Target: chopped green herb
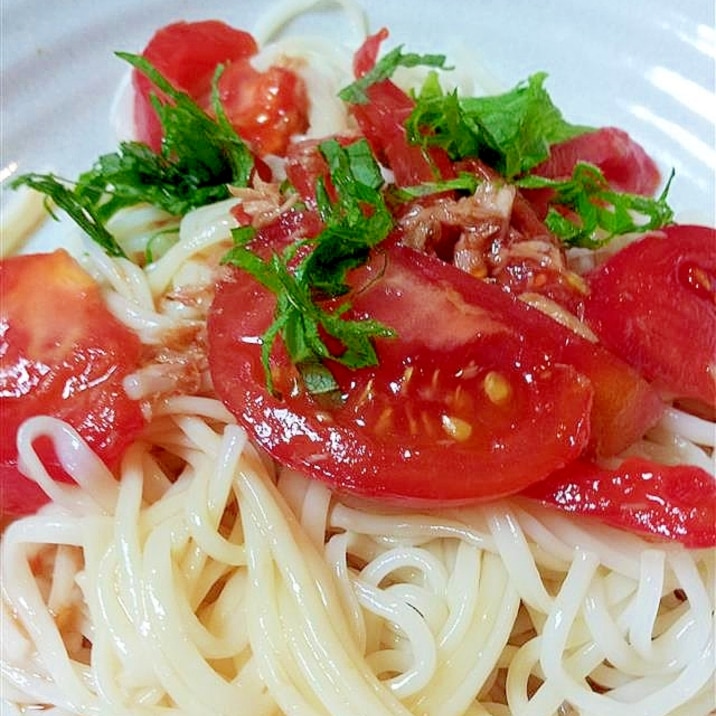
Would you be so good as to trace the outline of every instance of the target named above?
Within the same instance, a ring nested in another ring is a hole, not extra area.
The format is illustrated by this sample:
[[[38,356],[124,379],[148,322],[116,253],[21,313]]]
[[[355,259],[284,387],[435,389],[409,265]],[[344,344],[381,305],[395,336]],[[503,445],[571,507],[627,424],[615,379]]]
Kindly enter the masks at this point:
[[[579,162],[575,167],[571,178],[563,180],[550,179],[533,175],[525,177],[517,182],[518,187],[532,189],[549,188],[555,192],[552,204],[565,207],[576,214],[575,220],[551,207],[545,221],[549,229],[567,244],[595,249],[617,236],[634,232],[658,229],[672,222],[673,212],[666,200],[673,172],[660,196],[654,199],[640,195],[615,191],[611,189],[603,174],[595,165]]]
[[[398,67],[414,67],[418,66],[437,67],[443,69],[450,69],[445,66],[446,57],[440,54],[429,54],[403,53],[402,45],[395,48],[382,57],[368,73],[340,91],[339,96],[343,101],[353,104],[364,104],[369,100],[366,92],[369,87],[392,76]]]
[[[320,235],[303,243],[313,248],[295,267],[290,265],[296,255],[297,245],[292,245],[280,256],[275,254],[265,261],[251,250],[249,245],[254,235],[254,229],[244,227],[233,231],[234,246],[223,260],[245,270],[277,296],[274,321],[263,336],[262,357],[268,387],[273,393],[274,387],[270,369],[270,357],[276,338],[282,338],[292,363],[298,367],[308,392],[331,392],[337,387],[325,362],[330,359],[351,368],[366,367],[378,363],[373,341],[377,337],[393,337],[393,330],[373,320],[347,320],[344,315],[350,306],[346,302],[331,310],[324,309],[317,301],[339,296],[347,292],[346,273],[367,261],[370,249],[386,237],[394,223],[381,193],[383,181],[379,169],[365,139],[343,148],[336,140],[328,140],[319,146],[329,165],[331,183],[339,198],[332,202],[324,182],[320,181],[317,190],[319,210],[325,226]],[[322,333],[336,339],[342,348],[334,353],[322,338]]]
[[[509,179],[525,173],[548,157],[550,145],[587,132],[590,128],[567,123],[543,86],[547,74],[538,73],[504,94],[481,97],[460,97],[456,92],[444,93],[434,73],[425,82],[416,98],[416,107],[405,124],[409,141],[426,146],[438,146],[444,148],[453,160],[469,156],[480,157]]]
[[[308,393],[315,396],[335,393],[339,387],[328,367],[321,363],[316,361],[307,361],[299,366],[302,379]]]
[[[148,263],[153,263],[156,259],[165,254],[168,249],[179,241],[180,235],[178,227],[162,230],[154,233],[146,244],[145,255]]]
[[[119,52],[120,57],[147,75],[169,101],[163,104],[154,96],[153,101],[163,128],[164,137],[160,154],[139,142],[122,142],[117,152],[103,155],[73,183],[48,175],[30,174],[20,176],[12,183],[13,187],[26,185],[45,194],[111,255],[124,255],[123,251],[106,228],[107,221],[119,210],[146,202],[179,217],[191,209],[229,197],[228,185],[246,186],[253,166],[253,160],[249,149],[236,133],[226,118],[216,92],[217,75],[214,80],[214,119],[197,106],[189,96],[173,88],[143,57]]]
[[[50,215],[57,219],[53,205],[65,211],[72,220],[94,241],[103,248],[108,255],[116,257],[124,257],[125,253],[112,234],[106,229],[102,220],[97,213],[97,207],[92,203],[84,202],[61,180],[51,174],[46,175],[32,173],[18,176],[11,184],[12,188],[26,186],[47,196],[45,205]]]
[[[349,270],[363,264],[367,259],[371,248],[386,237],[393,225],[393,219],[382,194],[383,177],[366,140],[361,140],[343,148],[334,138],[321,142],[320,149],[329,166],[331,182],[338,195],[337,202],[332,202],[324,182],[320,179],[317,189],[318,210],[326,226],[315,242],[315,248],[307,258],[302,269],[306,282],[316,290],[330,296],[336,296],[346,292],[345,276]]]
[[[163,138],[161,154],[179,168],[190,171],[193,176],[189,181],[200,187],[231,183],[240,186],[247,186],[253,166],[253,160],[250,150],[236,132],[226,116],[218,96],[218,80],[223,70],[222,66],[218,67],[212,82],[212,108],[216,118],[209,115],[201,109],[189,95],[176,89],[145,59],[140,56],[124,53],[116,53],[119,57],[125,60],[148,77],[159,90],[169,98],[171,102],[160,102],[156,96],[152,99],[163,129]]]
[[[474,175],[466,172],[461,172],[458,176],[452,179],[431,182],[427,182],[417,185],[405,187],[400,187],[394,186],[389,189],[391,196],[395,197],[398,201],[409,201],[413,199],[449,191],[459,191],[473,194],[476,190],[481,180]]]

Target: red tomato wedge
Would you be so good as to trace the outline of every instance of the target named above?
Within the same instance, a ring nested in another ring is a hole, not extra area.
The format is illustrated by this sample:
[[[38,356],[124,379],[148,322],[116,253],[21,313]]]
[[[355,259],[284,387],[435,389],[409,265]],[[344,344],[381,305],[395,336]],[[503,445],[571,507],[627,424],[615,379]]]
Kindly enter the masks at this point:
[[[440,148],[431,148],[427,153],[422,147],[409,143],[404,124],[414,108],[414,101],[401,89],[390,80],[383,80],[367,88],[368,103],[351,105],[351,110],[361,130],[379,161],[392,170],[397,186],[411,186],[452,175],[451,161],[446,153]]]
[[[597,517],[609,524],[635,532],[678,541],[691,548],[710,547],[716,546],[716,480],[701,468],[689,465],[664,465],[642,458],[631,457],[625,460],[615,469],[602,468],[586,460],[578,460],[525,490],[525,495],[566,512]]]
[[[258,72],[247,62],[233,62],[226,67],[219,81],[219,96],[228,118],[239,135],[251,144],[255,152],[262,156],[269,154],[284,156],[292,136],[305,132],[308,127],[308,98],[304,82],[292,71],[283,67],[273,66],[262,72]]]
[[[432,148],[426,152],[420,146],[409,143],[404,125],[415,106],[414,100],[390,80],[383,80],[369,86],[366,92],[368,99],[367,103],[351,105],[351,110],[361,130],[379,161],[392,170],[397,186],[410,186],[454,175],[451,161],[445,151],[439,148]],[[361,77],[371,70],[375,64],[382,41],[388,37],[388,30],[382,29],[376,34],[369,36],[354,56],[354,70],[356,77]]]
[[[220,21],[207,19],[206,21],[172,23],[160,29],[153,35],[142,54],[176,88],[188,94],[204,108],[210,105],[211,81],[217,65],[247,58],[257,53],[258,47],[252,36],[247,32],[235,29]],[[150,100],[150,94],[156,91],[149,79],[135,70],[132,77],[135,89],[134,116],[138,140],[145,142],[156,151],[160,150],[162,134],[161,126]]]
[[[502,291],[434,258],[394,244],[354,275],[353,317],[369,316],[395,328],[399,339],[378,341],[379,366],[355,371],[331,366],[346,397],[341,405],[324,406],[295,388],[295,371],[280,347],[273,352],[272,375],[283,398],[267,394],[260,358],[260,338],[272,320],[275,298],[253,279],[240,272],[219,287],[208,321],[210,365],[216,392],[251,434],[275,459],[345,489],[365,495],[433,501],[470,501],[514,493],[582,453],[589,443],[594,386],[565,356],[580,360],[588,371],[603,370],[600,380],[617,380],[619,405],[603,409],[632,416],[629,431],[644,417],[644,408],[624,398],[624,388],[648,402],[653,398],[647,386],[625,364]],[[612,420],[597,419],[604,430],[614,430]],[[626,385],[625,374],[639,389]],[[656,417],[649,410],[649,425]],[[640,435],[648,425],[639,424]]]
[[[220,21],[209,20],[193,22],[177,22],[160,29],[150,40],[143,54],[175,88],[187,93],[204,110],[211,111],[211,85],[217,65],[225,65],[219,84],[219,95],[227,115],[238,134],[249,143],[257,154],[283,154],[292,135],[306,130],[308,123],[308,100],[303,80],[291,69],[273,66],[262,73],[253,68],[248,60],[259,51],[257,43],[247,31],[235,29]],[[141,73],[135,70],[133,77],[135,92],[135,121],[137,138],[157,151],[161,148],[162,129],[150,99],[154,85]]]
[[[616,190],[650,196],[656,192],[661,178],[657,165],[647,152],[624,131],[613,127],[604,127],[552,146],[547,160],[533,169],[531,173],[550,178],[561,179],[571,176],[574,166],[579,162],[587,162],[598,166],[609,183]]]
[[[605,457],[618,454],[638,439],[660,419],[665,406],[657,392],[634,369],[604,347],[587,342],[565,329],[558,354],[562,360],[573,365],[590,379],[595,391],[592,413],[592,424],[589,453]],[[545,350],[549,350],[548,340],[545,336],[544,343]],[[543,330],[548,332],[548,326],[544,323]]]
[[[67,252],[59,250],[54,253],[18,256],[0,261],[0,282],[3,288],[3,299],[0,309],[0,397],[0,477],[2,481],[2,501],[0,511],[4,514],[25,514],[33,511],[47,499],[37,486],[18,473],[15,436],[20,425],[26,418],[37,415],[50,415],[65,420],[75,428],[109,466],[113,465],[127,446],[143,428],[144,422],[139,404],[126,396],[122,386],[124,377],[139,366],[141,347],[138,337],[115,319],[105,306],[98,286]]]
[[[669,397],[694,399],[716,407],[716,230],[702,226],[676,225],[647,236],[631,244],[616,254],[587,277],[590,290],[585,306],[586,320],[606,346],[632,364]]]
[[[372,35],[368,36],[355,53],[353,61],[353,67],[354,75],[358,78],[365,76],[376,64],[380,50],[381,44],[388,38],[389,34],[388,29],[384,27]]]
[[[593,402],[590,414],[591,426],[588,449],[590,453],[602,456],[610,456],[619,453],[643,435],[662,415],[664,405],[658,395],[640,375],[624,361],[601,346],[588,341],[557,323],[552,319],[500,290],[500,298],[492,295],[495,287],[472,277],[458,269],[403,247],[408,261],[418,264],[422,274],[449,293],[456,290],[469,297],[472,303],[494,305],[506,324],[519,326],[530,347],[555,362],[570,365],[589,379],[593,390]],[[365,305],[370,292],[363,292],[354,300],[354,307],[363,309],[367,315],[380,316],[380,305]],[[402,320],[394,325],[402,337]],[[428,325],[434,325],[422,322],[421,327]],[[419,310],[408,315],[417,315]]]
[[[330,482],[335,487],[364,495],[417,500],[468,500],[510,494],[579,455],[587,442],[591,387],[571,366],[546,364],[542,355],[530,349],[518,326],[504,324],[497,308],[504,297],[498,288],[484,286],[497,302],[496,306],[479,306],[456,290],[447,290],[421,271],[430,258],[400,249],[392,254],[381,278],[361,293],[360,305],[371,310],[374,318],[398,326],[400,341],[383,341],[378,348],[381,363],[375,368],[351,371],[337,367],[334,372],[347,397],[343,406],[323,406],[304,393],[291,390],[296,373],[281,350],[274,352],[274,382],[284,398],[268,395],[260,359],[260,337],[271,321],[275,300],[260,284],[242,274],[220,285],[209,318],[209,356],[214,385],[220,397],[254,437],[278,461]],[[381,262],[371,270],[382,271]]]

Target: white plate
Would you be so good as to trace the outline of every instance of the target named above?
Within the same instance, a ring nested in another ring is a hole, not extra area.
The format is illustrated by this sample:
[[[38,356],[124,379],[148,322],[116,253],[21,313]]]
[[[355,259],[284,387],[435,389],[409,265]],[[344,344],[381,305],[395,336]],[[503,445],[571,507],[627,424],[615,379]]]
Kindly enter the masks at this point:
[[[520,0],[440,0],[408,1],[364,0],[371,32],[385,25],[391,30],[391,42],[419,51],[445,52],[458,65],[464,55],[476,57],[505,88],[542,69],[549,73],[548,88],[569,121],[594,125],[616,125],[628,130],[653,155],[666,177],[672,167],[677,172],[670,197],[681,219],[715,224],[716,121],[714,4],[700,0],[603,0],[599,3]],[[215,17],[252,30],[267,8],[275,9],[277,2],[250,0],[125,0],[105,3],[94,0],[49,3],[44,0],[3,0],[0,22],[2,57],[0,171],[53,171],[70,178],[89,166],[100,152],[111,151],[116,145],[109,119],[113,97],[127,67],[113,55],[113,50],[140,51],[155,28],[172,20]],[[346,14],[327,2],[329,7],[294,24],[297,32],[321,32],[356,45],[357,36]]]

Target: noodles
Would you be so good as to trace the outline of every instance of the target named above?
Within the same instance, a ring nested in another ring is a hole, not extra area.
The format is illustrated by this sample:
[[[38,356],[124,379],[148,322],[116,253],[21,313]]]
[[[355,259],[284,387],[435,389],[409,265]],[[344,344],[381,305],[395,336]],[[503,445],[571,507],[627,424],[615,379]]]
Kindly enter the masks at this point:
[[[41,224],[46,217],[43,195],[30,189],[24,188],[14,197],[13,202],[6,202],[0,215],[0,258],[12,255]],[[13,169],[17,169],[16,165]]]
[[[512,713],[554,713],[566,699],[581,713],[674,713],[679,701],[694,697],[708,714],[707,693],[713,683],[713,554],[650,545],[607,529],[581,528],[564,516],[509,502],[441,514],[376,514],[374,505],[344,504],[321,485],[291,473],[276,481],[236,425],[222,423],[223,408],[201,398],[165,404],[155,443],[136,444],[126,455],[115,490],[84,444],[68,429],[41,417],[27,424],[27,432],[44,430],[51,435],[68,471],[81,465],[82,487],[68,488],[42,514],[12,523],[3,537],[3,681],[17,701],[58,703],[65,713],[179,713],[464,714],[478,695],[486,713],[501,713],[490,705],[504,687]],[[158,447],[182,459],[184,466],[175,482],[159,477]],[[32,575],[41,554],[55,564],[50,580]],[[587,677],[611,689],[610,694],[595,693]],[[324,541],[315,544],[315,522],[325,525]],[[314,526],[310,532],[301,528],[301,517]],[[22,456],[32,464],[28,446]],[[393,535],[388,525],[402,525]]]
[[[36,417],[25,422],[17,439],[21,466],[53,500],[38,513],[9,524],[0,543],[2,713],[153,715],[442,716],[570,715],[704,716],[714,712],[714,552],[648,541],[589,520],[580,521],[519,498],[466,507],[410,510],[332,493],[326,485],[272,462],[252,444],[212,391],[201,337],[220,259],[231,244],[232,207],[243,201],[267,199],[259,184],[229,200],[193,211],[179,222],[145,207],[116,216],[112,230],[130,254],[143,253],[158,230],[163,238],[146,266],[109,257],[89,244],[81,260],[102,288],[111,313],[141,336],[148,362],[124,383],[129,396],[147,401],[147,428],[125,454],[115,477],[70,426],[54,418]],[[710,466],[714,444],[713,423],[673,408],[633,451]],[[321,49],[291,40],[265,51],[266,57],[301,53],[315,96],[332,93],[346,58],[335,56],[321,68]],[[73,484],[55,482],[33,445],[47,438]],[[285,4],[265,20],[258,37],[271,38],[299,6]],[[311,127],[317,136],[347,128],[345,112],[331,110]],[[342,1],[352,26],[365,33],[354,4]]]

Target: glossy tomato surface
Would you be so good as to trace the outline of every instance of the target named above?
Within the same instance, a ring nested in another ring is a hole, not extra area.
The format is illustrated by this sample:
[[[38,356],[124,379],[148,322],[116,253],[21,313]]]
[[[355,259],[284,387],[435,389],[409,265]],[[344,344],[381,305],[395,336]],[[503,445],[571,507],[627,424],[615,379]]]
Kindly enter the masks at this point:
[[[675,225],[634,242],[616,254],[587,277],[590,291],[585,308],[586,319],[605,345],[632,364],[670,398],[689,398],[716,407],[716,230],[702,226]]]
[[[262,72],[258,72],[247,62],[235,62],[228,65],[219,80],[219,96],[228,118],[240,136],[250,143],[255,152],[262,156],[268,154],[285,155],[292,136],[305,132],[308,127],[308,99],[304,83],[294,71],[283,67],[273,66]]]
[[[291,69],[273,66],[261,72],[253,68],[249,59],[258,52],[258,44],[248,32],[231,27],[221,21],[207,20],[203,21],[173,23],[158,30],[149,42],[143,54],[175,88],[185,92],[205,111],[212,112],[211,97],[213,79],[219,64],[223,67],[218,87],[220,99],[230,121],[239,135],[250,144],[257,154],[284,154],[291,136],[306,130],[308,123],[308,100],[303,80]],[[161,145],[162,129],[151,102],[152,84],[142,73],[135,70],[133,77],[135,88],[135,122],[138,139],[158,151]]]
[[[217,65],[249,57],[258,52],[258,46],[252,36],[247,32],[235,29],[218,20],[208,20],[193,22],[181,21],[167,25],[156,32],[150,40],[142,54],[174,87],[188,94],[201,106],[207,109],[210,104],[211,82]],[[134,115],[137,137],[158,152],[161,145],[162,132],[159,120],[150,100],[151,93],[156,92],[150,80],[135,69],[133,76],[135,91],[135,102]]]
[[[471,303],[481,304],[494,302],[504,324],[516,326],[531,349],[546,357],[548,361],[571,366],[589,381],[593,394],[590,416],[590,432],[587,448],[589,453],[601,456],[609,456],[619,453],[644,434],[661,416],[664,406],[656,391],[626,362],[600,345],[586,340],[539,311],[528,306],[490,285],[438,260],[434,260],[403,248],[404,261],[418,265],[425,280],[426,295],[444,292],[449,298],[455,290],[468,297]],[[368,316],[373,310],[378,315],[381,310],[379,302],[367,303],[371,293],[361,292],[355,301],[356,308],[362,308]],[[436,314],[434,323],[429,321],[420,324],[421,330],[428,332],[441,322]],[[400,336],[404,335],[400,331],[402,320],[396,325]],[[504,360],[509,360],[510,351],[506,351]],[[395,312],[402,312],[402,307],[398,304]],[[421,298],[416,315],[420,315]],[[396,313],[403,318],[405,313]],[[415,315],[408,310],[407,315]]]
[[[534,168],[531,173],[555,179],[562,179],[570,177],[574,166],[579,162],[587,162],[595,165],[600,169],[611,186],[619,191],[640,194],[649,196],[655,193],[661,180],[660,172],[655,162],[646,151],[623,130],[612,127],[604,127],[554,145],[550,149],[550,157],[543,163]]]
[[[0,261],[0,282],[3,288],[3,300],[0,309],[0,409],[1,413],[0,464],[2,471],[2,513],[23,514],[32,511],[47,500],[36,486],[17,472],[16,432],[21,423],[31,416],[50,415],[69,422],[108,465],[112,466],[145,424],[139,404],[126,396],[122,383],[126,375],[138,367],[142,348],[138,338],[111,315],[104,303],[98,285],[63,249],[52,253],[18,256]]]
[[[689,547],[713,547],[716,543],[716,480],[702,468],[690,465],[665,465],[643,458],[631,457],[612,468],[601,467],[594,463],[581,459],[556,472],[545,480],[526,488],[525,495],[566,512],[597,518],[606,523],[638,533],[678,541]]]
[[[595,389],[586,372],[601,380],[624,375],[642,391],[643,383],[625,365],[498,288],[475,279],[437,259],[394,244],[354,275],[353,316],[373,318],[395,329],[398,338],[378,341],[379,366],[353,371],[337,366],[332,367],[344,394],[341,402],[325,405],[301,391],[297,373],[279,347],[272,357],[272,377],[280,395],[268,394],[260,358],[261,337],[271,321],[275,299],[253,279],[240,272],[220,286],[209,319],[209,357],[215,389],[230,409],[274,458],[330,482],[334,486],[364,494],[418,500],[463,501],[492,498],[517,491],[582,454],[594,437],[589,426],[595,421],[604,432],[614,432],[614,422],[592,416]],[[645,430],[643,409],[621,395],[615,413],[624,412],[630,429]],[[605,358],[605,375],[597,376]],[[654,397],[645,389],[647,402]]]

